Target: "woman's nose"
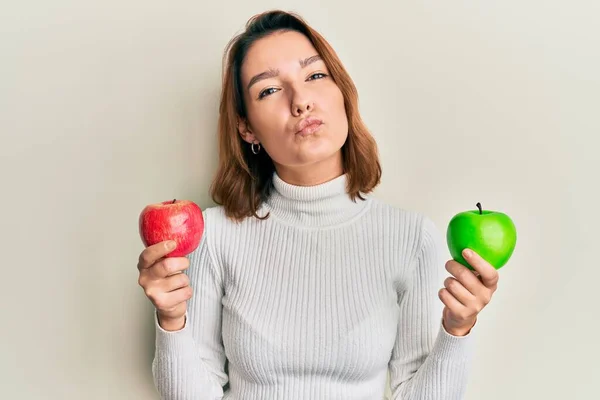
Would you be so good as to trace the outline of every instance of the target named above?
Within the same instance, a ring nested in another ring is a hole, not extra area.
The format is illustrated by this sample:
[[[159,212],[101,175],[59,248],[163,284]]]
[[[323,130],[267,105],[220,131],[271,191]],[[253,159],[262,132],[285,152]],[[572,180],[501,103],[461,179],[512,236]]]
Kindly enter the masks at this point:
[[[296,95],[292,102],[292,114],[295,116],[299,116],[313,111],[314,107],[314,102],[305,97],[301,97]]]

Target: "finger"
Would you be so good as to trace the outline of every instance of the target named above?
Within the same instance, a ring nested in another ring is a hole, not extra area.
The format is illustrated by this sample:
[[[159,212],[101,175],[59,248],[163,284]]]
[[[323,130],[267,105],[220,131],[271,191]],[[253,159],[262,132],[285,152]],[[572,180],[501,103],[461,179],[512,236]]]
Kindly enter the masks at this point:
[[[476,297],[471,293],[456,279],[452,277],[447,277],[444,283],[445,288],[459,301],[462,305],[467,306],[471,303],[476,300]]]
[[[439,290],[438,295],[443,304],[455,314],[462,315],[466,312],[466,307],[461,303],[449,292],[447,288],[443,288]]]
[[[190,299],[193,293],[191,286],[186,286],[186,287],[178,289],[174,291],[163,293],[157,296],[157,297],[154,301],[155,306],[159,310],[163,310],[167,311]]]
[[[446,264],[446,270],[460,282],[471,294],[476,295],[486,288],[481,281],[475,276],[474,272],[469,269],[463,265],[453,260],[449,260]]]
[[[463,249],[463,256],[470,265],[479,273],[481,282],[488,288],[492,289],[496,289],[499,278],[499,274],[497,270],[490,264],[478,254],[474,251],[470,249]]]
[[[173,275],[166,278],[161,282],[162,287],[165,292],[170,292],[189,286],[189,278],[186,274],[182,273],[177,274]]]
[[[151,267],[154,264],[160,259],[168,254],[175,249],[176,245],[176,241],[163,241],[150,246],[143,250],[139,257],[138,265],[138,269],[140,270]]]
[[[155,280],[163,279],[172,275],[180,273],[185,270],[189,267],[189,259],[186,257],[170,257],[168,258],[164,258],[157,262],[153,266],[142,271],[141,273],[145,275],[146,279]]]

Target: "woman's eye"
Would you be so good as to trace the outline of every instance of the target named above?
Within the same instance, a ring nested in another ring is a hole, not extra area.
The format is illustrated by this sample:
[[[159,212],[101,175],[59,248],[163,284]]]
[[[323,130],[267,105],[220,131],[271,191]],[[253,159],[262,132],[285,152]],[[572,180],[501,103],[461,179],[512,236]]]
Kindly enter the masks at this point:
[[[267,96],[276,92],[278,90],[274,88],[268,88],[260,92],[259,97],[259,99],[261,99]]]
[[[310,76],[308,80],[321,79],[327,76],[326,74],[322,73],[315,73]]]
[[[274,88],[267,88],[260,92],[258,96],[259,100],[264,98],[278,91],[280,89]],[[306,80],[310,81],[320,79],[322,79],[328,76],[327,74],[323,73],[314,73]]]

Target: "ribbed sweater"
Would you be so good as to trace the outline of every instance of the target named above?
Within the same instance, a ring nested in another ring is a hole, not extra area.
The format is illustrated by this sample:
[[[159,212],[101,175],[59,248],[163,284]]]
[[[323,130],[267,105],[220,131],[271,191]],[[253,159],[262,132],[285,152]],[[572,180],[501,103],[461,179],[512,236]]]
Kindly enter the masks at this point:
[[[258,211],[259,216],[269,213],[268,219],[247,218],[239,223],[229,220],[220,206],[204,209],[205,229],[200,245],[189,257],[190,265],[187,271],[194,294],[188,302],[185,327],[178,331],[166,331],[161,328],[155,314],[156,348],[152,369],[155,385],[163,400],[231,400],[382,400],[388,375],[393,400],[458,400],[464,397],[473,346],[473,328],[468,335],[459,337],[448,334],[442,324],[443,305],[437,296],[445,274],[443,253],[445,242],[432,220],[420,213],[389,205],[368,195],[353,201],[346,191],[346,174],[317,186],[297,186],[286,183],[275,173],[273,177],[274,190]]]

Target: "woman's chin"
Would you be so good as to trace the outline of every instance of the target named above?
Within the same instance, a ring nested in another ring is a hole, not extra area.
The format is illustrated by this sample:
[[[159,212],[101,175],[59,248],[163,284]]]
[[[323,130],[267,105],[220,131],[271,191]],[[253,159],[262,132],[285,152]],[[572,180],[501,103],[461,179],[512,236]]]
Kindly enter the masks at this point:
[[[341,149],[332,148],[331,146],[319,146],[321,147],[307,148],[300,149],[295,157],[298,165],[317,164],[323,163],[338,158],[341,160]]]

